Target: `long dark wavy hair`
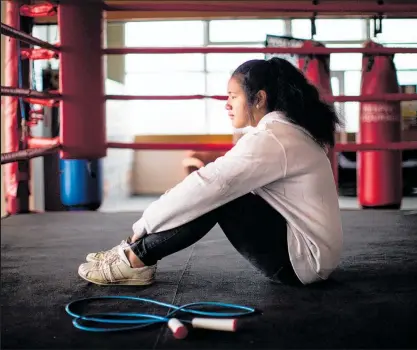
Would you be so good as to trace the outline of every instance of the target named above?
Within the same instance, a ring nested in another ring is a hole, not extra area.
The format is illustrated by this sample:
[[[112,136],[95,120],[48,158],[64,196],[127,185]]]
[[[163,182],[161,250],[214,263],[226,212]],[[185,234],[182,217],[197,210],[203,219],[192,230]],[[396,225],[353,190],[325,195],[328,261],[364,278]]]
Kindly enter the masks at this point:
[[[337,125],[341,123],[339,118],[333,107],[321,100],[319,92],[294,65],[284,59],[275,57],[268,60],[250,60],[242,64],[233,72],[232,76],[236,77],[240,82],[242,87],[245,92],[249,106],[251,106],[256,103],[257,94],[260,90],[264,90],[267,95],[267,112],[278,111],[284,113],[290,122],[302,127],[309,132],[318,144],[323,147],[329,146],[333,146],[335,142],[334,136]]]

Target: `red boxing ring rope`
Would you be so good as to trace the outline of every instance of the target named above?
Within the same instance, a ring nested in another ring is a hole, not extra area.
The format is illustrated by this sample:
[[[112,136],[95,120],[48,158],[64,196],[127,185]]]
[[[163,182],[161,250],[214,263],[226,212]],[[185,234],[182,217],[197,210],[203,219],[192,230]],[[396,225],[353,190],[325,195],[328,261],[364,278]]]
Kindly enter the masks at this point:
[[[47,93],[41,92],[34,90],[29,89],[25,89],[14,87],[1,86],[0,90],[0,94],[3,96],[10,96],[27,98],[48,99],[53,99],[57,100],[62,98],[61,94],[55,93]]]
[[[393,102],[402,101],[412,101],[417,100],[417,94],[397,93],[389,93],[381,95],[376,95],[342,96],[324,95],[323,99],[329,103],[334,102],[366,102],[389,101]],[[108,100],[148,100],[159,101],[166,100],[170,101],[175,100],[185,100],[206,99],[204,98],[219,100],[227,100],[227,96],[213,95],[177,95],[161,96],[153,95],[149,96],[143,95],[107,95],[106,98]]]
[[[197,143],[133,143],[109,142],[107,145],[108,148],[120,149],[143,150],[184,150],[191,149],[197,151],[228,151],[235,145],[231,144],[219,144]],[[348,151],[353,152],[360,151],[383,150],[412,150],[417,149],[417,141],[402,141],[404,142],[390,143],[360,144],[356,143],[337,143],[333,149],[336,152],[346,152]]]
[[[358,143],[337,143],[334,148],[334,152],[354,152],[361,151],[394,150],[413,150],[417,149],[417,141],[403,141],[401,142],[379,143],[372,144]]]
[[[108,148],[119,149],[144,150],[187,150],[191,149],[197,151],[228,151],[235,145],[231,144],[220,144],[198,143],[134,143],[112,142],[108,142],[107,145]]]
[[[50,147],[38,148],[26,149],[14,152],[2,153],[1,156],[1,165],[23,160],[27,160],[42,156],[43,156],[55,153],[59,150],[60,146],[59,145],[55,145]]]
[[[381,55],[406,54],[417,53],[417,48],[400,47],[360,48],[354,48],[342,47],[338,48],[318,47],[309,48],[297,47],[227,47],[149,47],[128,47],[126,48],[105,48],[103,51],[104,54],[114,55],[133,54],[184,54],[199,53],[203,54],[216,53],[267,53],[271,54],[278,53],[284,54],[315,55],[327,55],[341,53],[359,53],[371,55]]]
[[[231,144],[220,144],[198,143],[132,143],[110,142],[106,144],[108,148],[119,149],[142,150],[183,150],[192,149],[196,151],[228,151],[235,145]],[[5,164],[21,160],[25,160],[53,153],[61,148],[58,138],[28,138],[28,149],[16,152],[2,153],[1,164]],[[388,143],[362,144],[354,143],[337,143],[332,150],[335,152],[354,152],[382,150],[412,150],[417,149],[417,141],[402,141],[404,142]]]
[[[187,150],[191,149],[197,151],[228,151],[235,145],[226,143],[222,144],[198,143],[134,143],[112,142],[108,142],[106,147],[114,149],[147,150]],[[26,160],[53,153],[59,150],[61,146],[59,142],[59,138],[40,138],[32,137],[28,139],[28,149],[15,152],[2,153],[1,164],[5,164],[21,160]],[[351,143],[337,143],[332,150],[335,152],[354,152],[384,150],[412,150],[417,149],[417,141],[404,141],[402,142],[365,144]]]
[[[106,95],[106,100],[123,100],[127,101],[132,100],[150,100],[157,101],[168,100],[166,101],[173,100],[189,100],[204,99],[209,98],[207,99],[223,100],[227,100],[227,96],[213,95],[168,95],[163,96],[153,95]]]
[[[26,141],[27,141],[27,149],[11,152],[1,153],[1,165],[6,164],[24,160],[27,160],[55,153],[61,149],[61,145],[58,137],[56,138],[29,137]]]
[[[159,11],[182,12],[227,12],[232,13],[241,12],[274,12],[323,13],[327,12],[342,13],[372,13],[376,14],[383,13],[400,13],[405,14],[409,17],[417,13],[417,6],[415,3],[405,4],[373,4],[357,2],[347,3],[324,3],[315,5],[313,4],[297,4],[297,2],[276,2],[272,3],[257,1],[254,3],[248,3],[225,1],[215,3],[193,3],[182,1],[178,1],[171,3],[166,2],[162,3],[145,2],[117,4],[104,6],[105,11]]]
[[[42,40],[36,38],[19,30],[13,28],[3,23],[1,23],[1,34],[8,36],[12,38],[20,40],[28,44],[38,46],[55,51],[60,51],[60,48],[56,46]]]

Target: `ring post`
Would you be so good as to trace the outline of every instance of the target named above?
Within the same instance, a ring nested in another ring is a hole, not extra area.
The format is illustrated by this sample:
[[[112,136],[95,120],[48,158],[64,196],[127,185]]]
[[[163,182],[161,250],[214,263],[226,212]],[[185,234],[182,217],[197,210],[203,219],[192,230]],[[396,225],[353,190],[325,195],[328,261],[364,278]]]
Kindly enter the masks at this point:
[[[106,144],[105,103],[104,86],[104,64],[102,52],[103,32],[102,6],[101,1],[65,1],[60,4],[58,11],[60,42],[61,46],[60,85],[63,98],[61,102],[61,122],[60,139],[62,147],[61,158],[66,159],[85,159],[92,160],[101,158],[106,156],[107,149]]]
[[[60,38],[61,48],[61,62],[60,81],[63,98],[61,102],[61,122],[60,139],[62,146],[60,166],[61,172],[61,202],[70,210],[95,210],[100,207],[102,198],[102,159],[107,153],[105,113],[104,64],[102,52],[103,32],[102,5],[101,1],[89,1],[89,3],[75,1],[73,2],[63,2],[59,7]]]

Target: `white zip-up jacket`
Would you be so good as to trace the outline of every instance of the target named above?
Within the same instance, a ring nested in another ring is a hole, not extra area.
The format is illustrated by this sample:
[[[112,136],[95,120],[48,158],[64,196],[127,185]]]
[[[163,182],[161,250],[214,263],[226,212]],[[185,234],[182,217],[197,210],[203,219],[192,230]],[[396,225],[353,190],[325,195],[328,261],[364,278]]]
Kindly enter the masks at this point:
[[[251,129],[241,137],[231,150],[217,160],[194,172],[148,207],[141,218],[133,226],[133,231],[141,236],[153,234],[183,225],[214,209],[247,193],[252,192],[260,196],[287,219],[287,231],[289,255],[295,272],[302,283],[307,284],[326,279],[339,263],[343,242],[343,235],[337,190],[330,163],[324,149],[319,146],[305,130],[288,122],[282,113],[272,112],[262,118],[257,127]]]

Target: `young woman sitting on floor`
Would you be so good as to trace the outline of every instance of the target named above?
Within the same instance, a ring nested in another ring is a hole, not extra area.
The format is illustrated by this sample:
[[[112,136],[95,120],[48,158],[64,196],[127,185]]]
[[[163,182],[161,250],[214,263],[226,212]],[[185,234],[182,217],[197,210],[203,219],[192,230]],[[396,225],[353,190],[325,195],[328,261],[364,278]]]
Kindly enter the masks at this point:
[[[335,130],[339,120],[332,107],[321,101],[317,89],[308,82],[303,74],[288,61],[278,58],[267,60],[251,60],[244,63],[235,70],[228,83],[228,99],[225,105],[234,128],[249,128],[229,152],[189,175],[184,180],[151,204],[133,226],[133,236],[112,249],[87,255],[87,262],[78,267],[79,276],[92,283],[108,285],[147,285],[154,281],[158,261],[197,242],[218,224],[236,250],[271,281],[294,285],[306,285],[327,279],[339,264],[342,248],[343,236],[337,191],[330,163],[326,153],[328,147],[333,146]]]

